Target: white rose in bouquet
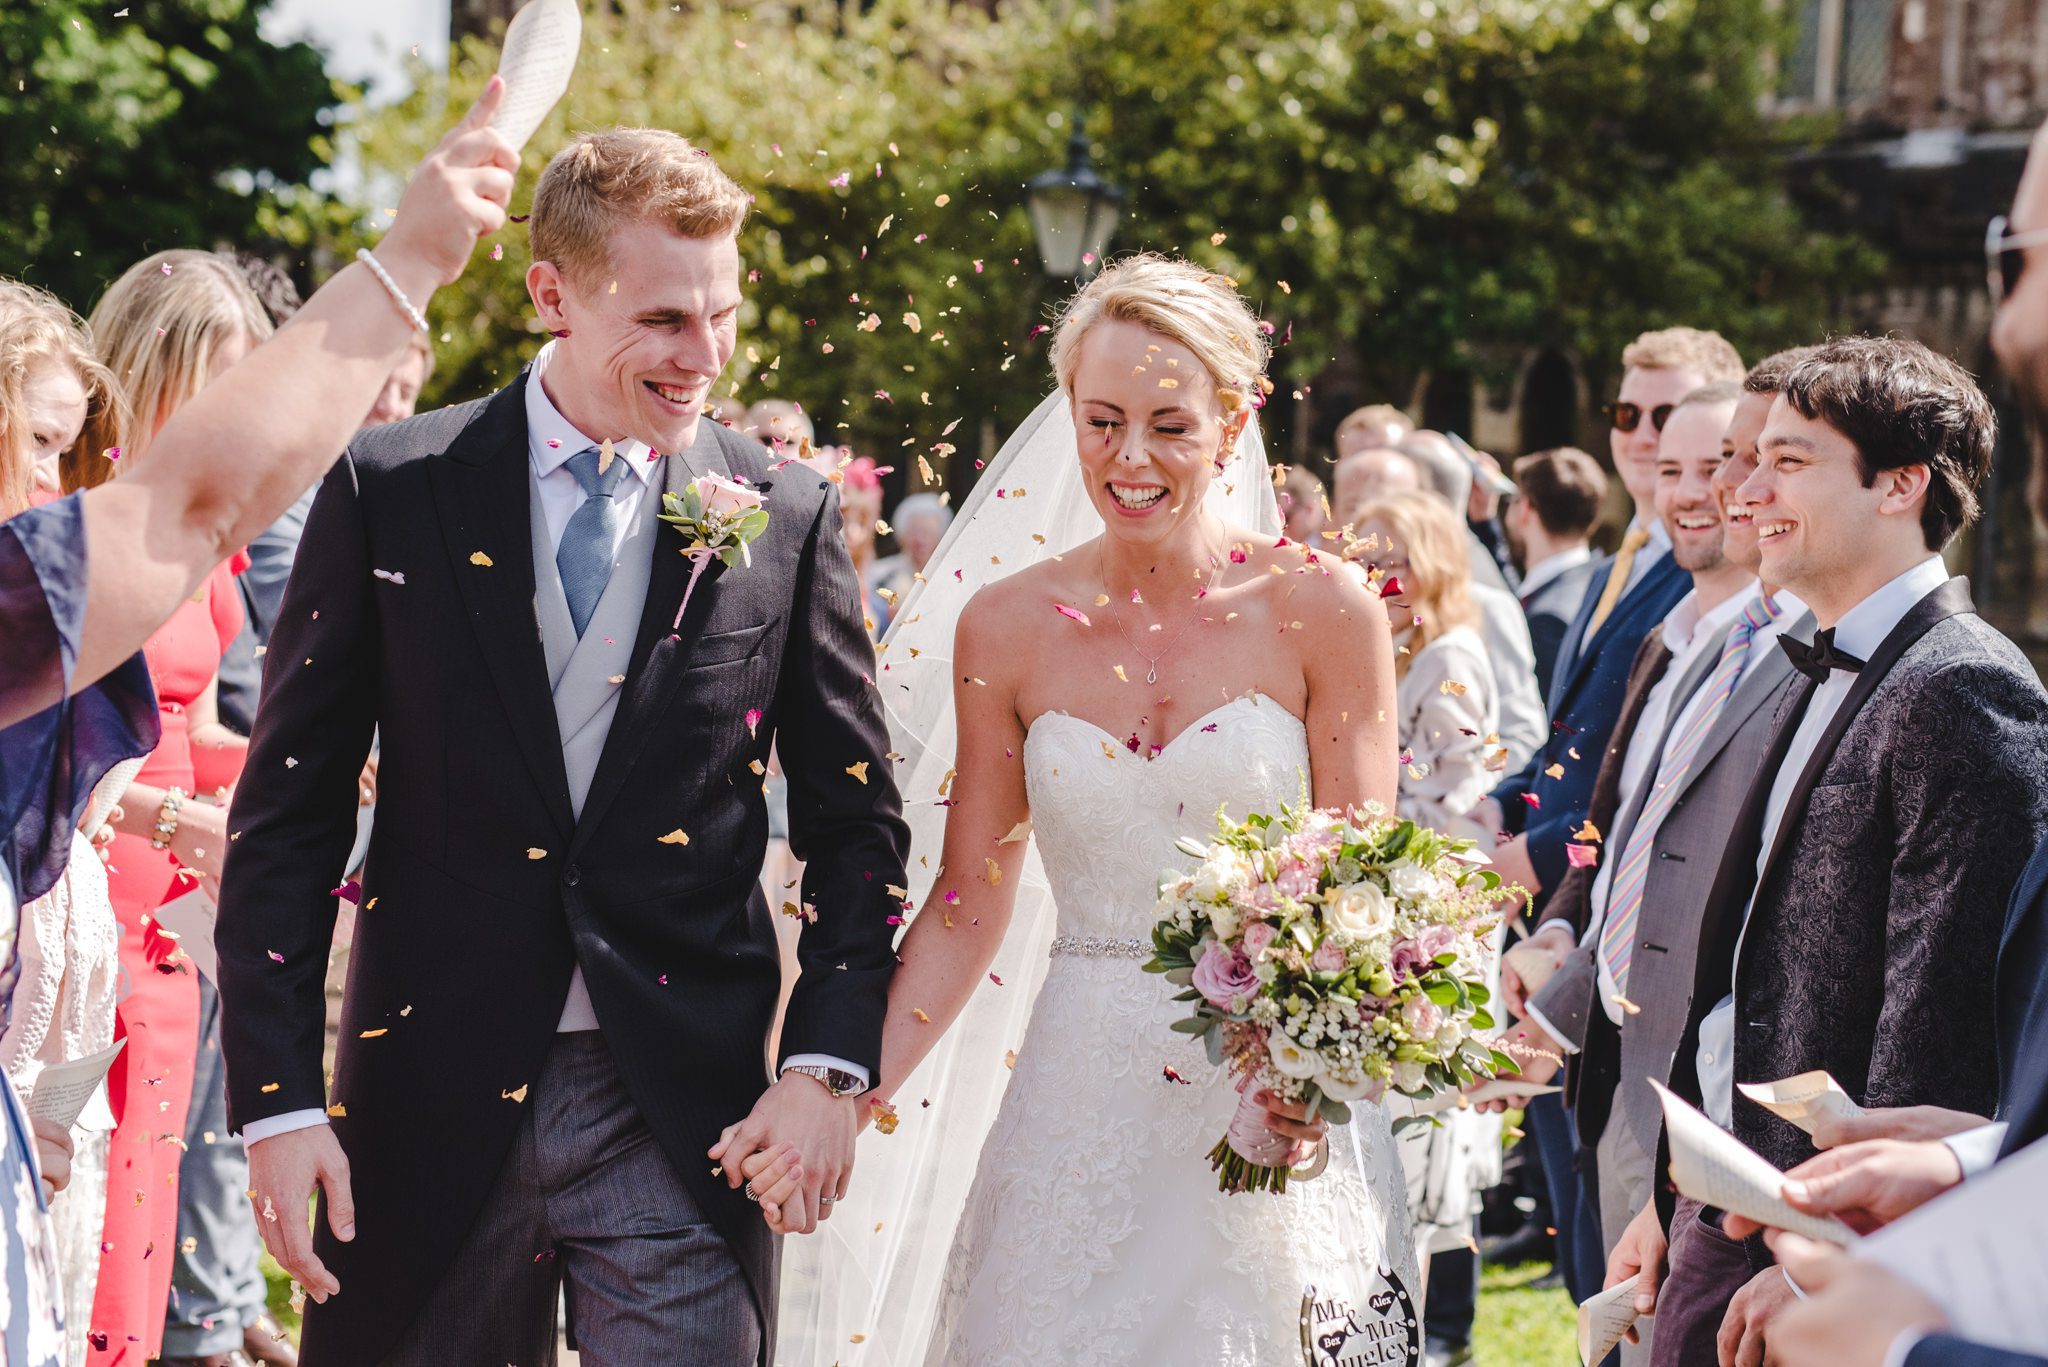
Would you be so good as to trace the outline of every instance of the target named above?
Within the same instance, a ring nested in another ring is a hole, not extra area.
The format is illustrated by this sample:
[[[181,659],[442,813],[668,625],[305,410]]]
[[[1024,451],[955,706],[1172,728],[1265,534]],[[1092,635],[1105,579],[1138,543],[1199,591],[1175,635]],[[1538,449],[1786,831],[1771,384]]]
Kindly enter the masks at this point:
[[[1395,915],[1394,902],[1374,883],[1367,881],[1332,890],[1326,894],[1325,913],[1327,923],[1334,929],[1363,940],[1392,932]]]
[[[1423,869],[1412,860],[1404,858],[1389,866],[1386,871],[1389,885],[1396,897],[1412,902],[1419,902],[1435,896],[1439,891],[1438,876],[1432,871]]]
[[[1427,1077],[1425,1066],[1419,1062],[1407,1061],[1397,1061],[1392,1064],[1392,1084],[1396,1089],[1406,1092],[1418,1091],[1426,1085]]]
[[[1360,1100],[1372,1095],[1376,1087],[1375,1081],[1364,1073],[1362,1069],[1354,1069],[1344,1073],[1335,1072],[1325,1067],[1317,1068],[1315,1079],[1317,1085],[1326,1097],[1339,1102]]]
[[[1315,1055],[1292,1040],[1281,1027],[1276,1026],[1268,1036],[1268,1052],[1273,1067],[1285,1076],[1302,1079],[1310,1078],[1316,1072],[1317,1060]]]

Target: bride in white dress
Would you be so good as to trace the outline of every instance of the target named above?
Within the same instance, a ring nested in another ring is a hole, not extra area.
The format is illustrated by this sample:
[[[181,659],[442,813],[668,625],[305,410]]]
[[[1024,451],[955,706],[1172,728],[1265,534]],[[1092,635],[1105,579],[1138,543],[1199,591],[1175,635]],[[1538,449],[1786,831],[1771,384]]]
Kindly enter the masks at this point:
[[[1143,973],[1160,871],[1184,862],[1175,840],[1212,833],[1217,810],[1273,812],[1308,789],[1318,806],[1393,805],[1397,773],[1392,646],[1385,608],[1341,558],[1279,541],[1269,481],[1250,420],[1267,353],[1264,335],[1229,281],[1185,262],[1139,256],[1108,268],[1070,304],[1052,348],[1061,387],[986,475],[885,647],[880,683],[893,714],[930,728],[906,765],[906,797],[920,804],[919,774],[948,759],[925,815],[944,818],[943,860],[916,849],[917,909],[900,948],[875,1095],[893,1100],[902,1132],[865,1139],[847,1197],[819,1239],[788,1241],[780,1362],[791,1364],[1197,1364],[1328,1367],[1421,1362],[1419,1309],[1400,1164],[1384,1109],[1360,1103],[1351,1124],[1329,1131],[1327,1171],[1280,1194],[1221,1194],[1205,1155],[1226,1129],[1239,1098],[1195,1041],[1168,1028],[1186,1012],[1163,977]],[[977,513],[1018,511],[1018,500],[1047,512],[1020,525],[1060,527],[1059,503],[1092,511],[1090,540],[975,529]],[[1306,1161],[1323,1127],[1272,1113]],[[929,742],[946,709],[956,714],[951,747]],[[950,674],[951,709],[932,705],[937,669]],[[958,618],[949,659],[928,636]]]

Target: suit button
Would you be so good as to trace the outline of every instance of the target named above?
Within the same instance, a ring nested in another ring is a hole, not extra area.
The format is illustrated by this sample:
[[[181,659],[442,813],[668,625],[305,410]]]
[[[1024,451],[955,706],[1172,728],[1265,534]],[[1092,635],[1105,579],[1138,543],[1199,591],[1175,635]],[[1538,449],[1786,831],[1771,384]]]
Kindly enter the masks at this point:
[[[563,875],[563,881],[566,886],[573,887],[580,885],[580,869],[573,864],[568,866]]]

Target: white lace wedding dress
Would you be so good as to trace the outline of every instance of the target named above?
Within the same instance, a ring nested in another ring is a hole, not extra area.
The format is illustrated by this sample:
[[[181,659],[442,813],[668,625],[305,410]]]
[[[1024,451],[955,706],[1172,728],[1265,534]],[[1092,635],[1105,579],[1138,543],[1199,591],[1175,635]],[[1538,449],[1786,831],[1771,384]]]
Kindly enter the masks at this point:
[[[1090,723],[1058,712],[1039,716],[1028,731],[1024,757],[1036,842],[1058,907],[1058,939],[996,1121],[983,1149],[949,1262],[928,1362],[937,1367],[1107,1367],[1111,1364],[1344,1367],[1421,1362],[1421,1331],[1403,1174],[1385,1110],[1358,1103],[1352,1124],[1333,1130],[1328,1171],[1281,1194],[1220,1194],[1205,1155],[1226,1130],[1238,1097],[1195,1040],[1168,1027],[1188,1012],[1164,977],[1143,973],[1160,871],[1186,862],[1174,841],[1210,833],[1219,806],[1238,817],[1298,800],[1310,763],[1304,724],[1272,700],[1247,697],[1214,709],[1148,761]]]

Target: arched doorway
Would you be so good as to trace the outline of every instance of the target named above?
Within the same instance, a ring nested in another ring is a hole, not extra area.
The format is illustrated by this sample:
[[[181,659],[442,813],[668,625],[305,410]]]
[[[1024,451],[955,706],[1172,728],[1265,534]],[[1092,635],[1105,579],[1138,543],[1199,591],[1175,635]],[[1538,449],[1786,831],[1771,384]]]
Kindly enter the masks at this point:
[[[1529,366],[1523,380],[1520,408],[1521,452],[1526,453],[1579,444],[1579,390],[1577,372],[1571,360],[1559,350],[1545,350]]]

